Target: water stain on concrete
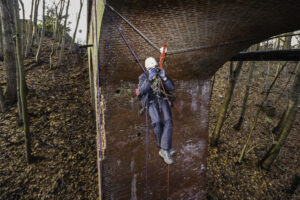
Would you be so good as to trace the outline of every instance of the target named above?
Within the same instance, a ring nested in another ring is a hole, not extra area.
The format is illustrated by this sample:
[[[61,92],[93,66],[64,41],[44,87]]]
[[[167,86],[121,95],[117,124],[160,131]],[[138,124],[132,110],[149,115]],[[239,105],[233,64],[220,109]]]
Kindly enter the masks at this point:
[[[145,114],[139,115],[140,104],[139,100],[135,97],[135,89],[138,83],[126,82],[120,82],[120,84],[107,84],[103,89],[106,102],[105,119],[106,123],[105,128],[107,146],[105,158],[103,162],[104,170],[104,197],[113,195],[116,199],[145,199],[146,191],[146,129]],[[170,165],[169,186],[169,199],[206,199],[206,165],[208,129],[209,92],[210,86],[209,81],[193,80],[188,81],[175,81],[175,91],[176,101],[180,114],[173,108],[172,112],[174,124],[173,141],[173,147],[178,151],[174,156],[174,164]],[[159,149],[156,145],[155,137],[149,120],[150,131],[149,132],[149,163],[148,167],[149,179],[149,199],[167,199],[168,183],[168,168],[158,154]],[[115,92],[117,89],[121,91],[117,95]]]

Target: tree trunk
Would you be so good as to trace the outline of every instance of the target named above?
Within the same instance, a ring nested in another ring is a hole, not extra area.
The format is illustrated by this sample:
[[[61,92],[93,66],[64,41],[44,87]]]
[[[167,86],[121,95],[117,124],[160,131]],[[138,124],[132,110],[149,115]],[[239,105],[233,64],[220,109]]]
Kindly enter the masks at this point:
[[[251,86],[251,82],[253,74],[253,73],[255,66],[255,62],[253,61],[250,66],[250,69],[247,83],[244,97],[243,102],[241,114],[239,118],[238,122],[234,127],[234,129],[239,130],[243,122],[245,113],[247,106],[247,102],[249,94],[249,91]],[[258,43],[257,45],[253,46],[253,50],[256,51],[258,51],[260,47],[260,46]]]
[[[269,89],[269,84],[270,68],[270,63],[271,62],[267,61],[267,68],[264,67],[263,69],[263,73],[264,81],[263,88],[261,90],[261,94],[265,93],[267,89],[268,87]],[[279,68],[280,64],[278,64],[278,68],[277,69]]]
[[[279,122],[278,123],[272,131],[272,133],[277,134],[279,132],[281,132],[283,127],[285,123],[286,111],[287,110],[286,108],[282,115]]]
[[[22,32],[22,50],[23,56],[21,57],[25,58],[24,57],[25,52],[24,49],[26,45],[26,38],[25,40],[26,34],[26,28],[25,13],[24,4],[22,0],[19,0],[20,3],[22,8],[22,17],[23,15],[22,24],[22,30],[21,28]]]
[[[37,52],[36,57],[36,59],[35,59],[38,64],[40,61],[40,57],[42,45],[44,39],[45,33],[45,0],[43,0],[43,24],[41,36]]]
[[[31,9],[30,19],[29,24],[29,28],[27,32],[28,32],[27,37],[27,42],[25,52],[25,58],[27,58],[29,53],[31,52],[32,42],[32,37],[33,25],[32,21],[33,15],[34,4],[35,0],[32,0]]]
[[[74,30],[72,41],[70,48],[70,52],[72,50],[75,40],[76,36],[79,23],[82,9],[83,5],[83,0],[80,0],[80,8],[79,13],[77,19],[75,31]]]
[[[292,38],[291,34],[292,36],[293,32],[289,33],[287,33],[285,37],[284,47],[282,48],[287,49],[291,49],[291,44]]]
[[[88,48],[88,54],[89,70],[89,81],[90,87],[91,103],[92,107],[93,111],[94,111],[95,107],[95,95],[94,80],[93,63],[92,54],[93,56],[92,49],[93,48]],[[93,114],[96,113],[94,112],[93,112]]]
[[[235,128],[233,129],[240,130],[240,128],[243,122],[246,109],[247,105],[248,95],[249,97],[249,92],[251,84],[251,80],[252,80],[253,73],[255,66],[255,62],[252,62],[250,66],[250,69],[247,83],[244,97],[243,102],[241,113],[237,124],[233,127]]]
[[[33,33],[31,37],[32,37],[32,44],[36,43],[35,42],[36,37],[37,39],[38,33],[37,19],[38,17],[38,9],[40,1],[41,0],[35,0],[34,16],[33,21]]]
[[[211,81],[211,85],[210,94],[210,98],[209,99],[211,100],[213,94],[213,90],[215,82],[215,75],[214,75]]]
[[[31,137],[29,127],[29,123],[27,111],[27,103],[25,91],[25,82],[24,65],[24,61],[22,57],[22,51],[21,44],[22,44],[20,27],[19,14],[19,10],[18,1],[16,0],[12,0],[14,1],[14,5],[16,32],[16,45],[19,74],[20,82],[20,96],[22,108],[22,114],[24,126],[25,138],[25,142],[26,158],[28,163],[32,163],[31,146]]]
[[[10,8],[10,0],[1,0],[0,3],[0,11],[2,27],[3,47],[4,61],[4,65],[6,68],[6,78],[7,84],[6,101],[10,104],[14,104],[17,100],[17,91],[16,72],[16,62],[15,49],[15,45],[13,39],[13,35],[10,22],[12,22],[10,19],[9,12],[8,8]]]
[[[53,64],[54,47],[55,41],[56,40],[53,40],[51,48],[50,58],[49,65],[50,70],[51,69]]]
[[[279,100],[285,92],[287,87],[289,84],[292,78],[295,73],[295,71],[297,68],[297,66],[295,66],[295,67],[291,73],[289,78],[288,79],[288,80],[285,85],[283,89],[282,88],[281,92],[276,99],[275,102],[279,101]],[[298,66],[300,63],[299,61],[297,64]]]
[[[23,125],[22,106],[20,94],[20,79],[18,67],[18,62],[17,64],[16,72],[17,88],[17,99],[18,117],[18,125],[21,126]],[[24,48],[25,43],[24,42],[26,33],[24,32],[25,26],[24,24],[25,20],[25,16],[24,5],[22,1],[23,0],[19,0],[20,3],[22,7],[23,11],[23,16],[22,25],[20,29],[20,36],[21,40],[20,44],[21,52],[22,52],[21,57],[22,61],[24,58],[24,53],[25,55]],[[14,29],[16,32],[17,28],[16,26],[19,25],[14,23],[15,25]],[[12,4],[13,10],[15,7],[14,3]],[[19,12],[17,18],[19,19]],[[18,1],[14,2],[16,3],[18,3]],[[11,19],[14,20],[15,22],[15,19]]]
[[[275,134],[277,134],[282,131],[283,128],[286,122],[285,123],[286,117],[287,116],[286,113],[287,108],[283,113],[281,117],[279,122],[278,123],[272,131]],[[292,73],[287,83],[282,91],[282,92],[278,98],[277,98],[276,102],[278,101],[281,96],[284,92],[286,87],[287,87],[289,81],[290,81],[293,74]],[[294,71],[298,69],[300,64],[300,62],[298,62],[295,70]],[[288,109],[288,104],[287,107]]]
[[[1,19],[0,22],[0,61],[3,61],[4,57],[3,56],[3,46],[2,37],[3,39],[2,34],[2,28]],[[1,14],[0,16],[1,18]]]
[[[224,100],[222,104],[221,110],[219,116],[214,130],[212,136],[210,144],[213,146],[217,146],[219,140],[220,134],[221,129],[227,112],[227,109],[229,105],[234,89],[236,81],[240,73],[243,63],[242,61],[239,61],[236,65],[234,72],[232,72],[230,77],[229,84],[226,91]],[[233,65],[231,61],[231,66]]]
[[[242,149],[238,162],[241,163],[245,156],[247,147],[252,137],[254,130],[255,129],[258,118],[264,103],[266,102],[270,93],[272,88],[274,85],[280,74],[283,70],[287,63],[288,62],[286,62],[277,73],[274,79],[266,92],[266,93],[261,103],[260,104],[255,116],[254,121],[253,120],[252,125],[246,142]]]
[[[300,89],[300,68],[298,64],[296,72],[296,76],[291,92],[289,100],[288,108],[285,112],[284,119],[285,119],[283,127],[279,134],[277,136],[276,142],[274,143],[268,151],[260,162],[260,166],[264,169],[266,170],[270,169],[271,166],[274,161],[277,157],[289,134],[296,116],[298,108]]]
[[[65,40],[66,34],[67,23],[68,17],[68,12],[70,0],[68,0],[67,6],[66,9],[65,19],[64,24],[62,36],[62,40],[60,52],[59,57],[58,65],[61,65],[64,53]]]
[[[1,112],[5,112],[5,101],[2,89],[1,84],[0,87],[0,110]]]
[[[60,38],[58,34],[62,31],[59,31],[61,27],[60,25],[61,23],[62,15],[64,8],[65,4],[65,0],[61,0],[60,4],[61,6],[60,5],[60,10],[56,18],[56,24],[55,22],[56,26],[55,32],[54,36],[55,35],[54,39],[55,38],[57,42]]]
[[[18,99],[17,99],[18,115],[18,125],[21,126],[23,125],[23,120],[22,109],[22,105],[20,93],[20,78],[18,66],[17,67],[17,71],[16,69],[17,73],[16,72],[17,76],[17,95]],[[26,89],[26,85],[25,83],[25,87]]]
[[[52,38],[55,39],[56,35],[56,31],[58,16],[58,8],[60,3],[59,1],[56,5],[55,2],[53,2],[55,9],[55,22],[54,22],[52,27],[53,29]]]

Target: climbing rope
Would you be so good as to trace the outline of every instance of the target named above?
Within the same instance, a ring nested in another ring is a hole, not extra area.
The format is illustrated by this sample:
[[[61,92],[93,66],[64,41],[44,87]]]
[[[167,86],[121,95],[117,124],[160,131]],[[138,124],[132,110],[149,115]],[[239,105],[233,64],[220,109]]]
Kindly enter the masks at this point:
[[[149,155],[148,149],[149,137],[148,139],[149,132],[148,121],[148,95],[147,93],[146,106],[146,200],[148,200],[149,187],[148,184],[148,153]],[[143,66],[135,53],[129,44],[127,40],[120,29],[118,25],[109,11],[105,6],[105,9],[110,17],[112,21],[115,25],[117,29],[120,34],[133,55],[137,61],[139,65],[146,75],[147,77],[148,75],[148,74],[146,70]]]
[[[100,157],[99,155],[100,162],[100,166],[97,167],[100,167],[100,191],[100,199],[103,199],[103,160],[102,143],[101,124],[101,111],[100,107],[101,103],[100,86],[100,81],[99,62],[99,53],[97,37],[98,39],[98,32],[97,34],[98,29],[97,24],[98,26],[97,19],[97,1],[93,1],[95,2],[94,8],[95,14],[94,12],[95,22],[95,33],[96,37],[94,37],[94,42],[96,49],[96,59],[97,77],[97,107],[99,118],[98,130],[99,134],[99,139]]]
[[[148,145],[149,141],[148,143],[149,138],[148,137],[149,130],[148,123],[148,111],[149,113],[148,104],[148,98],[147,96],[146,105],[146,200],[148,200],[148,195],[149,191],[148,184],[148,153],[149,155],[148,150]]]
[[[115,25],[118,31],[125,42],[127,46],[131,52],[133,56],[134,56],[137,61],[139,65],[146,75],[147,75],[147,71],[146,70],[143,66],[135,53],[132,48],[129,44],[128,41],[123,34],[118,25],[111,14],[107,8],[106,6],[105,9],[107,12],[107,13],[110,17],[112,21]],[[107,3],[106,5],[108,5]]]
[[[200,50],[203,49],[218,47],[226,46],[250,41],[257,40],[257,38],[249,38],[251,39],[238,40],[221,42],[221,43],[210,45],[205,45],[193,47],[185,48],[174,50],[168,50],[168,55],[183,53],[187,52]],[[159,52],[160,52],[158,45],[157,45],[152,41],[143,33],[137,28],[128,20],[111,6],[110,5],[106,3],[107,6],[114,12],[119,16],[135,31],[147,42],[154,48]]]
[[[108,4],[106,4],[108,7],[118,15],[130,26],[141,36],[152,46],[158,51],[160,51],[159,47],[155,44],[146,36],[139,30],[130,22],[118,12],[111,6]]]
[[[168,165],[168,170],[167,175],[168,173],[167,178],[167,200],[171,199],[170,198],[169,196],[170,190],[170,165]]]

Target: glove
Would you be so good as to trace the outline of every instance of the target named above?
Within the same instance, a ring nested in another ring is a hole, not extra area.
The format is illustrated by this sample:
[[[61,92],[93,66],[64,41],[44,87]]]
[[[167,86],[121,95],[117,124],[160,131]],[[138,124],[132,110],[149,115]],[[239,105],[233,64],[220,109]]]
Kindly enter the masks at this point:
[[[154,68],[150,70],[149,75],[149,80],[152,80],[156,78],[157,72],[155,68]]]
[[[159,76],[163,79],[166,77],[165,70],[162,68],[160,68]]]

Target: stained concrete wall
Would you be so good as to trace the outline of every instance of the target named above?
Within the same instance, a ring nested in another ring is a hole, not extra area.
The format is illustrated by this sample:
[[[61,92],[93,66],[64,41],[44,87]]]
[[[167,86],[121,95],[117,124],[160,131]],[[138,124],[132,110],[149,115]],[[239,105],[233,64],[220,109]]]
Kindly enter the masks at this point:
[[[178,151],[174,157],[174,164],[170,165],[169,184],[168,188],[168,168],[158,154],[159,149],[156,144],[156,140],[149,121],[149,192],[149,199],[167,199],[169,187],[169,197],[172,199],[206,199],[206,156],[208,125],[209,81],[193,80],[188,81],[175,81],[176,90],[175,94],[179,113],[172,107],[172,112],[174,125],[173,136],[173,147]],[[110,84],[103,87],[104,97],[106,99],[104,119],[105,117],[105,136],[106,140],[105,157],[103,164],[104,168],[104,178],[103,182],[104,190],[104,199],[145,199],[146,185],[146,127],[145,114],[139,115],[140,106],[135,94],[136,83],[122,81],[120,84]]]
[[[170,199],[205,199],[205,188],[206,154],[208,129],[209,87],[209,79],[223,63],[240,51],[254,43],[276,34],[292,31],[300,28],[299,23],[294,23],[300,20],[300,2],[296,0],[253,0],[227,1],[199,0],[162,0],[141,1],[135,0],[112,0],[107,2],[128,19],[152,41],[158,46],[166,44],[170,50],[199,47],[200,50],[171,55],[167,55],[165,66],[167,74],[175,80],[177,102],[182,118],[173,108],[174,126],[174,136],[173,141],[176,151],[175,162],[170,168],[170,180],[168,188],[167,173],[167,167],[159,157],[152,129],[150,129],[149,183],[150,199],[166,199],[169,195]],[[89,50],[90,61],[91,83],[95,105],[97,125],[101,124],[101,145],[104,156],[103,165],[103,175],[102,186],[99,185],[99,190],[103,195],[103,199],[145,199],[145,174],[146,170],[145,149],[145,115],[139,116],[139,103],[134,93],[141,70],[106,13],[103,14],[103,0],[97,0],[97,28],[95,28],[95,19],[93,6],[95,1],[89,0],[90,7],[89,36],[89,43],[95,45]],[[142,62],[149,56],[159,57],[159,53],[114,13],[112,13],[124,34]],[[101,105],[97,104],[97,70],[98,66],[100,70]],[[97,129],[97,150],[99,159],[100,146],[99,129]],[[100,161],[98,167],[100,175]],[[101,118],[98,108],[100,106]]]

